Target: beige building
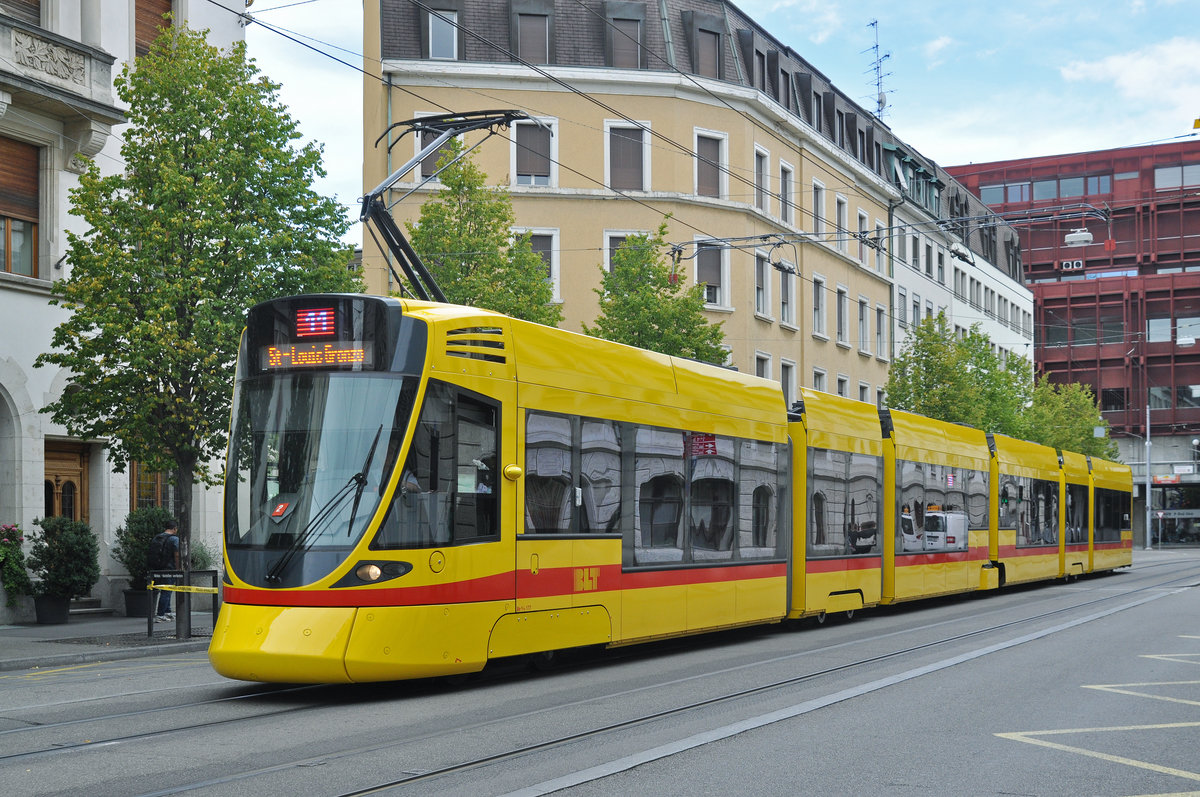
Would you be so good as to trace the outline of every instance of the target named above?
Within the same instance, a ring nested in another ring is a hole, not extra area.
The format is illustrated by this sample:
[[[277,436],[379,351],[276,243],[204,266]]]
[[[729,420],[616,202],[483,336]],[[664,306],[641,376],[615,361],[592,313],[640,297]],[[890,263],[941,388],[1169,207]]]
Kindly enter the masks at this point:
[[[789,402],[801,384],[872,402],[880,400],[895,347],[893,262],[888,258],[892,213],[910,191],[928,207],[943,184],[932,167],[901,183],[891,131],[829,85],[822,76],[725,2],[692,2],[672,16],[659,3],[601,2],[574,6],[529,0],[498,4],[467,0],[438,0],[427,5],[438,13],[387,0],[366,5],[365,62],[382,65],[379,77],[364,79],[364,185],[373,186],[420,151],[419,136],[372,144],[389,123],[425,115],[494,108],[523,110],[541,124],[522,122],[481,144],[474,156],[493,184],[506,185],[512,197],[518,231],[530,231],[547,264],[569,330],[594,320],[601,275],[612,250],[629,234],[651,232],[669,215],[667,240],[680,248],[679,270],[689,283],[705,283],[709,321],[723,323],[730,365],[780,381]],[[436,181],[417,189],[424,163],[396,183],[389,203],[398,222],[415,219]],[[394,289],[384,257],[367,235],[363,258],[370,291]]]

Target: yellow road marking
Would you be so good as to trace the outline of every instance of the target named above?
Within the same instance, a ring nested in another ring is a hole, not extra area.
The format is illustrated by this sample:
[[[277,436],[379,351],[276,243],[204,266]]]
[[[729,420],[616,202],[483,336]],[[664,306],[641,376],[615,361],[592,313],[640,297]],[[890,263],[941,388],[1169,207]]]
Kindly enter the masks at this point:
[[[1123,726],[1104,728],[1090,728],[1002,733],[994,734],[1001,738],[1023,742],[1048,748],[1095,758],[1106,761],[1200,782],[1200,773],[1166,767],[1148,762],[1057,743],[1035,737],[1070,734],[1141,731],[1148,730],[1191,728],[1200,727],[1200,722],[1188,722],[1138,726]]]
[[[1187,705],[1200,705],[1200,701],[1173,697],[1138,691],[1134,691],[1131,687],[1143,688],[1161,686],[1179,686],[1200,684],[1200,681],[1174,681],[1172,682],[1153,682],[1122,684],[1080,685],[1084,688],[1158,700],[1180,703]]]

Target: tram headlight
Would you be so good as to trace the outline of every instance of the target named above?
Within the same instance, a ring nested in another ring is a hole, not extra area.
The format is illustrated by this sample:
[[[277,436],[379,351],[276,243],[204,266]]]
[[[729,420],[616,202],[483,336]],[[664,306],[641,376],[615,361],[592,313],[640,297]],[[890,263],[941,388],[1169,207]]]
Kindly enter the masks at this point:
[[[371,582],[379,580],[383,574],[383,570],[376,564],[372,563],[366,563],[359,566],[355,572],[357,577],[362,581]]]

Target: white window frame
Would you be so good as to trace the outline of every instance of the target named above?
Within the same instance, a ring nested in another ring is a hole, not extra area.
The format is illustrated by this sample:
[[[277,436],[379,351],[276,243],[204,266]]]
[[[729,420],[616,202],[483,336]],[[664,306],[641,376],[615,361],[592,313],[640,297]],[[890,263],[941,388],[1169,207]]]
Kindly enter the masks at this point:
[[[604,124],[604,167],[605,187],[609,190],[615,191],[640,190],[644,192],[650,190],[651,178],[651,122],[647,120],[635,120],[631,123],[623,119],[605,119]],[[640,130],[642,134],[642,185],[640,189],[618,189],[612,188],[611,170],[612,162],[610,142],[612,129]]]
[[[550,164],[549,182],[545,185],[539,185],[535,183],[518,183],[517,164],[517,154],[518,150],[516,130],[518,126],[534,126],[532,121],[520,121],[514,122],[510,139],[510,165],[511,187],[530,188],[558,187],[558,144],[559,140],[558,127],[558,119],[553,117],[533,117],[539,122],[550,129],[550,148],[549,152]]]
[[[877,220],[875,224],[876,241],[875,258],[875,270],[879,273],[884,273],[887,262],[887,250],[888,242],[887,229],[885,224]]]
[[[848,227],[848,200],[842,194],[835,194],[835,215],[836,247],[838,251],[848,255],[849,248],[849,237],[851,233]]]
[[[718,197],[712,197],[699,194],[699,169],[700,163],[698,157],[693,159],[693,185],[695,194],[710,199],[726,199],[729,195],[728,178],[729,174],[728,157],[729,133],[696,127],[693,130],[693,152],[698,154],[698,139],[702,137],[719,140],[718,181]]]
[[[836,379],[836,387],[835,391],[836,395],[847,398],[850,398],[849,393],[849,385],[850,379],[848,375],[839,373]]]
[[[858,384],[858,400],[862,402],[869,402],[869,395],[871,387],[869,383],[860,381]]]
[[[826,294],[827,286],[826,280],[820,275],[814,274],[812,279],[813,285],[813,299],[810,307],[812,311],[812,335],[828,341],[827,327],[828,305]]]
[[[780,261],[784,270],[780,274],[780,314],[779,321],[781,325],[792,330],[797,330],[796,313],[796,287],[799,279],[795,271],[794,265],[786,261]]]
[[[814,179],[812,182],[812,188],[811,193],[813,208],[812,212],[813,216],[813,231],[815,235],[821,235],[825,234],[827,227],[825,213],[827,201],[827,191],[825,186],[821,181]]]
[[[781,159],[779,163],[780,177],[779,199],[780,203],[780,219],[785,223],[794,225],[796,221],[795,188],[795,167]],[[785,172],[788,177],[786,181],[782,178]]]
[[[754,207],[766,214],[771,214],[771,166],[770,151],[755,144],[753,159],[755,194],[753,202]],[[764,168],[761,173],[762,185],[759,184],[758,157],[764,158]]]
[[[553,293],[553,302],[562,304],[561,291],[560,268],[560,230],[556,228],[526,227],[513,227],[512,231],[515,237],[528,233],[532,235],[546,235],[552,237],[551,250],[550,277]]]
[[[827,388],[828,382],[828,375],[825,369],[814,367],[813,370],[813,385],[814,389],[823,392],[828,392]]]
[[[877,359],[886,361],[890,359],[889,342],[889,331],[890,325],[888,322],[887,307],[881,304],[876,304],[876,350],[875,354]]]
[[[426,177],[423,171],[423,162],[418,162],[412,171],[414,178],[414,182],[421,183]],[[413,137],[413,157],[419,155],[423,148],[421,141],[423,135],[416,133]],[[414,116],[415,119],[438,115],[441,112],[429,111],[416,112]],[[435,176],[429,179],[427,183],[431,183],[437,186],[441,184],[440,178]],[[458,140],[461,144],[464,140],[463,136],[455,136],[451,140]],[[446,144],[450,143],[449,139]]]
[[[848,339],[849,330],[848,301],[848,288],[838,283],[836,287],[835,326],[836,343],[840,346],[847,347],[851,346]]]
[[[604,264],[605,272],[611,272],[611,264],[610,239],[613,237],[621,237],[626,238],[636,235],[648,235],[648,231],[642,230],[604,229],[601,249],[604,254]]]
[[[459,38],[458,19],[458,11],[450,9],[432,9],[428,15],[428,26],[429,60],[459,60],[458,43]],[[435,25],[442,26],[449,25],[452,45],[452,55],[435,55],[434,51],[435,35]]]
[[[721,284],[719,288],[719,301],[715,303],[705,302],[704,309],[709,310],[727,312],[733,312],[730,278],[730,249],[720,244],[723,242],[705,237],[696,237],[693,242],[698,246],[706,244],[716,244],[721,260]],[[701,284],[698,271],[699,267],[699,257],[692,258],[693,268],[693,284]]]
[[[755,359],[755,375],[768,379],[772,379],[773,365],[773,359],[771,353],[756,350],[754,355]],[[759,365],[765,363],[765,367],[761,376],[759,373]]]
[[[869,215],[860,209],[857,214],[857,240],[859,260],[864,266],[868,264],[870,248],[867,243],[867,239],[869,234]]]
[[[907,328],[908,304],[908,299],[907,290],[902,287],[897,287],[897,313],[898,315],[897,322],[901,328]]]
[[[754,254],[754,269],[755,281],[754,285],[755,295],[754,309],[756,318],[768,321],[775,321],[771,315],[772,305],[772,275],[774,271],[770,259],[769,251],[755,249]],[[759,267],[762,263],[762,271],[761,300],[760,302]]]
[[[871,314],[871,309],[870,298],[859,294],[858,301],[858,330],[859,338],[858,351],[862,354],[867,355],[871,355],[870,336]]]
[[[796,399],[796,386],[795,382],[796,362],[785,358],[780,358],[780,384],[784,395],[786,408],[790,408]]]

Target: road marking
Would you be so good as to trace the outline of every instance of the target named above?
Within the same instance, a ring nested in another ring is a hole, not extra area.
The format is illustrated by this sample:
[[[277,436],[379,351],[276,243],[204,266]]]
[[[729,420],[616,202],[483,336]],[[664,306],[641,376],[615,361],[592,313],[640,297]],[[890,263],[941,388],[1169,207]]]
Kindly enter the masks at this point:
[[[1115,763],[1191,780],[1200,781],[1200,773],[1186,771],[1142,761],[1048,741],[1036,737],[1066,734],[1077,734],[1189,728],[1200,728],[1200,722],[1188,722],[1153,725],[1135,726],[1121,726],[1105,728],[1089,728],[1002,733],[994,734],[998,737],[1018,741]]]
[[[1187,705],[1200,705],[1200,701],[1173,697],[1145,692],[1135,691],[1131,687],[1142,688],[1156,686],[1186,686],[1200,684],[1200,681],[1191,681],[1155,682],[1122,684],[1096,685],[1082,685],[1083,688],[1170,702],[1180,703]]]
[[[599,779],[695,748],[814,711],[994,653],[1055,634],[1182,591],[1182,589],[1152,594],[1126,604],[981,648],[930,664],[817,698],[638,752],[508,793],[502,797],[536,797]]]

